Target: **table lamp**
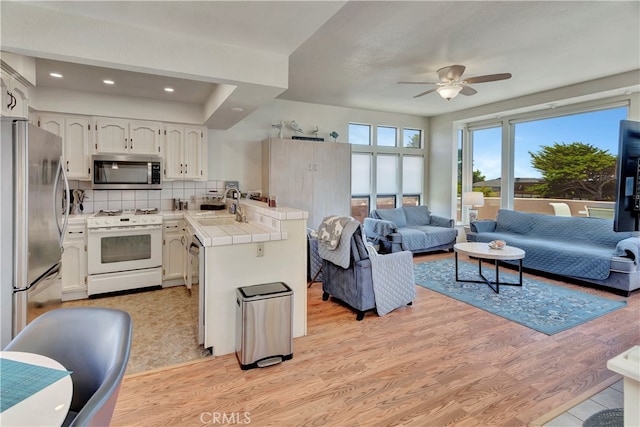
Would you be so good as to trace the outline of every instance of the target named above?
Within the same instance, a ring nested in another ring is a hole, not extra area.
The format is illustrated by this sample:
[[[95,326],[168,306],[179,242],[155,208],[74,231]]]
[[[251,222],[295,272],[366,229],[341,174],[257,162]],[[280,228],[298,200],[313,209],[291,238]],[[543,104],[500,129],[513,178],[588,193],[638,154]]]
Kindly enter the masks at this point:
[[[468,212],[468,217],[469,223],[478,219],[478,212],[476,208],[484,205],[484,198],[482,192],[464,192],[462,195],[462,204],[471,207]]]

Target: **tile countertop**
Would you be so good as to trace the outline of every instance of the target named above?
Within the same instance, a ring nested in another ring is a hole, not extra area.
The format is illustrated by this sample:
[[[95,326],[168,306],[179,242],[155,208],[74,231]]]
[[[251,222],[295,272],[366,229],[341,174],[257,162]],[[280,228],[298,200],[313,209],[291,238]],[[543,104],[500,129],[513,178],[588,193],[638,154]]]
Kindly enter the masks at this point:
[[[210,218],[235,218],[235,215],[229,214],[226,210],[216,211],[201,211],[191,210],[183,211],[163,212],[165,219],[178,219],[181,215],[187,222],[190,228],[204,246],[220,246],[283,240],[288,238],[287,232],[281,229],[281,221],[308,219],[308,212],[288,207],[269,208],[266,203],[249,200],[241,200],[241,206],[248,219],[247,223],[236,222],[229,224],[202,226],[197,219]]]

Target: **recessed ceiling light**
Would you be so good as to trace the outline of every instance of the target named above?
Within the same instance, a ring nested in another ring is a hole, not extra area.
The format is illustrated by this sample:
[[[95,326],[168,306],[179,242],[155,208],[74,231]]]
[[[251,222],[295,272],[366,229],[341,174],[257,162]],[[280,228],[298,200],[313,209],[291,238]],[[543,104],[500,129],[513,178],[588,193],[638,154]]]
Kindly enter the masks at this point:
[[[233,107],[232,106],[231,111],[238,112],[243,112],[244,110],[243,108],[239,107]]]
[[[166,87],[165,86],[164,91],[169,92],[174,92],[174,89],[170,87]]]
[[[110,80],[103,80],[103,83],[107,85],[114,85],[115,83],[114,81]]]
[[[53,72],[49,74],[51,75],[49,76],[56,78],[62,78],[63,76],[62,74]]]

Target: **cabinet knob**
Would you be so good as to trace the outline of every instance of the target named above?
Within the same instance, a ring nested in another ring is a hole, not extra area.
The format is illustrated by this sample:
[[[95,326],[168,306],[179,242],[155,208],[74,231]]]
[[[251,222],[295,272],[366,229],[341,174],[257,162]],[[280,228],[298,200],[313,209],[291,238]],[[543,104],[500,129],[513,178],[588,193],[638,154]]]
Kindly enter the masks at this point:
[[[66,164],[66,171],[69,172],[69,162],[67,159]]]

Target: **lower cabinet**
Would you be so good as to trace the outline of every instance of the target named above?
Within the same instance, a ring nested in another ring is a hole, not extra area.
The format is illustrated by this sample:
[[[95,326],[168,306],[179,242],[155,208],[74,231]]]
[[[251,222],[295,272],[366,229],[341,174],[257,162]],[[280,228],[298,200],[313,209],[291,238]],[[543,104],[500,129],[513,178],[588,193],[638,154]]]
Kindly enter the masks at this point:
[[[186,252],[185,249],[187,241],[185,234],[186,228],[184,220],[168,220],[163,222],[163,281],[177,280],[184,281]]]
[[[61,259],[62,263],[61,271],[62,287],[62,300],[65,301],[84,298],[87,298],[87,268],[86,233],[85,222],[81,224],[72,224],[68,225],[63,244],[63,251]]]

